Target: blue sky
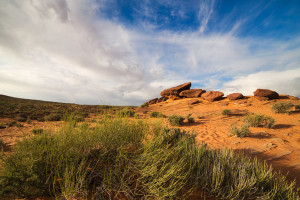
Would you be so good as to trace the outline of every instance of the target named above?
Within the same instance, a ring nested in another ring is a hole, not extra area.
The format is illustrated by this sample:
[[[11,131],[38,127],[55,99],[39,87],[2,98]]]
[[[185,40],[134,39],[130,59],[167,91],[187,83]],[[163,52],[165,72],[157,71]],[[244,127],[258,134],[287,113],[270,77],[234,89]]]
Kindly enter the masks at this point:
[[[160,90],[186,82],[191,80],[193,88],[202,88],[208,90],[220,90],[227,94],[234,92],[241,92],[245,95],[251,95],[256,88],[266,88],[275,90],[282,94],[288,94],[300,97],[300,36],[300,0],[275,0],[271,1],[253,0],[192,0],[188,1],[170,0],[85,0],[34,0],[30,1],[6,0],[0,2],[0,93],[18,97],[87,104],[136,105],[155,97],[159,97]]]

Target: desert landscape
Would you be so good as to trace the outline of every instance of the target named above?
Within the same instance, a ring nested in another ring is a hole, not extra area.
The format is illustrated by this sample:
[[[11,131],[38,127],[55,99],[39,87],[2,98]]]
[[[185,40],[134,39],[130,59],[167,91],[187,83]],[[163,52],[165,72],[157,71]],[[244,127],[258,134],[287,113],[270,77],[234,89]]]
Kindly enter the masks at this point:
[[[257,1],[250,0],[0,0],[0,200],[300,200],[300,22],[300,0],[287,0]]]
[[[129,143],[121,148],[134,154],[147,151],[147,147],[138,147],[133,143],[140,134],[145,131],[142,127],[147,126],[148,131],[141,141],[155,141],[157,136],[152,134],[162,134],[163,141],[173,136],[194,138],[196,146],[215,152],[224,152],[231,151],[233,157],[227,159],[238,158],[237,163],[265,163],[273,168],[273,172],[285,178],[277,184],[290,184],[288,192],[284,190],[279,196],[266,196],[265,199],[299,199],[297,193],[300,183],[300,166],[299,159],[300,153],[299,98],[287,95],[280,95],[273,90],[259,89],[254,92],[254,96],[244,96],[239,93],[231,94],[226,97],[219,91],[207,91],[200,89],[190,89],[191,82],[167,89],[161,92],[162,97],[150,100],[139,107],[103,106],[94,106],[56,103],[14,98],[2,95],[0,99],[1,111],[1,117],[0,142],[3,153],[1,159],[2,172],[0,182],[3,188],[2,193],[4,199],[21,198],[49,199],[48,195],[58,198],[63,197],[67,199],[126,199],[145,198],[146,195],[154,199],[168,198],[177,199],[250,199],[268,194],[251,193],[250,190],[261,191],[276,186],[258,186],[259,181],[246,190],[242,188],[238,194],[223,194],[212,190],[211,186],[200,186],[187,191],[187,183],[182,183],[181,188],[172,188],[173,194],[164,193],[170,189],[169,183],[163,183],[159,186],[150,186],[157,189],[147,194],[136,194],[131,188],[130,193],[122,187],[106,186],[113,188],[99,192],[97,188],[91,189],[92,180],[85,177],[87,186],[77,185],[67,194],[61,187],[53,186],[57,191],[53,193],[34,184],[30,181],[30,176],[41,176],[42,171],[35,172],[32,168],[29,173],[16,176],[17,171],[21,170],[23,159],[14,161],[13,157],[17,156],[24,140],[34,146],[35,139],[46,137],[50,134],[57,135],[64,134],[72,140],[76,139],[76,134],[85,134],[90,137],[88,132],[108,126],[113,130],[112,134],[119,134],[115,126],[123,127],[132,126],[133,130],[125,133],[124,137],[129,137]],[[101,152],[104,144],[104,137],[91,146],[87,158],[91,156],[96,149]],[[85,164],[91,174],[97,172],[99,166],[95,160],[91,160]],[[154,178],[161,173],[171,173],[167,182],[171,181],[178,172],[158,171],[150,177]],[[115,164],[119,165],[117,158],[114,164],[109,162],[99,167],[110,169]],[[144,166],[139,170],[150,168],[155,160],[145,161]],[[15,162],[20,162],[13,165],[21,164],[13,172],[6,168]],[[75,162],[76,170],[81,170],[82,157]],[[32,165],[38,167],[52,167],[50,166],[32,161]],[[54,184],[65,182],[64,178],[54,178]],[[226,188],[226,179],[221,181],[220,191]],[[33,149],[26,149],[30,152],[27,156],[36,156]],[[42,146],[36,148],[42,150],[47,154],[47,150]],[[164,144],[163,149],[167,150],[172,147]],[[20,176],[29,176],[25,179],[18,180]],[[228,169],[224,168],[225,173],[233,173]],[[179,160],[185,156],[181,155],[176,161],[185,163]],[[241,170],[246,166],[240,166],[235,170]],[[115,141],[111,137],[108,142]],[[114,142],[120,142],[121,137]],[[242,162],[243,158],[250,159]],[[114,149],[107,149],[108,153]],[[27,152],[22,152],[24,157]],[[178,187],[175,180],[174,186]],[[26,161],[23,167],[27,167]],[[272,175],[273,179],[278,175]],[[73,181],[79,181],[76,177]],[[59,159],[69,159],[63,157]],[[17,185],[22,183],[22,187]],[[246,171],[246,180],[248,175]],[[15,189],[19,189],[18,193]]]

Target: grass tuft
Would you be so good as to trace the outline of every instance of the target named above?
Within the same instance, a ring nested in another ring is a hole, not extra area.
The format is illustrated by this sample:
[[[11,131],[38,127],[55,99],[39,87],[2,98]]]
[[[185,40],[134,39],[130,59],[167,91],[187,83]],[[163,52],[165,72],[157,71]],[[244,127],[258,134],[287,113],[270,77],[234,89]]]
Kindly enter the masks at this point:
[[[278,113],[289,113],[290,108],[294,106],[293,105],[292,103],[286,103],[280,102],[282,103],[277,103],[273,105],[272,106],[271,108],[273,112]]]
[[[129,199],[188,199],[194,191],[201,191],[220,199],[280,199],[295,200],[299,198],[299,194],[294,182],[289,183],[282,174],[274,172],[266,163],[262,163],[240,154],[236,154],[230,150],[211,150],[205,145],[198,145],[195,140],[195,135],[175,128],[162,127],[159,123],[151,126],[137,120],[103,118],[101,123],[92,128],[85,121],[78,126],[74,126],[74,121],[66,122],[61,129],[55,132],[38,134],[25,138],[18,142],[13,152],[9,154],[1,155],[0,186],[0,196],[7,199],[15,199],[19,197],[31,199],[38,197],[53,197],[57,199],[120,199],[124,198]],[[181,119],[181,115],[175,117]]]
[[[251,133],[249,129],[249,126],[245,124],[242,125],[241,129],[238,128],[236,124],[234,124],[230,126],[229,135],[232,136],[234,135],[241,138],[249,136]]]
[[[172,115],[168,117],[168,122],[169,120],[170,125],[175,126],[179,126],[183,125],[184,117],[183,117],[179,115]]]
[[[134,117],[135,112],[132,110],[130,110],[126,108],[121,110],[120,109],[119,116],[119,117],[123,118],[128,117]]]
[[[253,127],[257,127],[262,126],[268,128],[273,128],[275,124],[275,119],[269,116],[262,115],[258,114],[249,114],[243,118],[243,122],[249,126]]]
[[[229,114],[230,116],[231,112],[229,109],[225,109],[223,110],[222,110],[221,114],[224,115],[228,116]]]

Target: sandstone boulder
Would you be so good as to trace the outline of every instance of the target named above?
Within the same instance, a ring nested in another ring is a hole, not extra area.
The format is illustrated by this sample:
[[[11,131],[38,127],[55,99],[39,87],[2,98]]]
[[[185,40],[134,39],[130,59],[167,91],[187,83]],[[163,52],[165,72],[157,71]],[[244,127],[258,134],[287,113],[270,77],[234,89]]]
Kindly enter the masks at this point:
[[[221,99],[224,95],[222,92],[218,91],[209,91],[201,95],[202,96],[200,97],[204,99],[212,102],[213,101]]]
[[[163,102],[167,100],[169,98],[164,97],[160,97],[157,101],[157,103]]]
[[[196,104],[201,102],[197,99],[191,99],[193,100],[190,100],[187,102],[189,106],[190,105]]]
[[[227,98],[230,100],[235,100],[244,98],[244,96],[240,93],[234,93],[227,95]]]
[[[178,97],[180,92],[184,90],[189,90],[191,86],[191,82],[187,82],[189,83],[186,83],[179,85],[175,87],[170,88],[162,91],[161,94],[161,96],[166,97]]]
[[[184,90],[179,93],[179,96],[181,97],[194,98],[202,96],[200,95],[206,92],[205,90],[199,89],[192,89],[188,90]]]
[[[155,104],[157,103],[158,99],[159,98],[154,98],[156,99],[153,99],[149,101],[148,100],[148,105]]]
[[[265,89],[258,89],[254,92],[254,96],[265,97],[269,99],[277,99],[279,96],[280,95],[276,92],[271,90]]]

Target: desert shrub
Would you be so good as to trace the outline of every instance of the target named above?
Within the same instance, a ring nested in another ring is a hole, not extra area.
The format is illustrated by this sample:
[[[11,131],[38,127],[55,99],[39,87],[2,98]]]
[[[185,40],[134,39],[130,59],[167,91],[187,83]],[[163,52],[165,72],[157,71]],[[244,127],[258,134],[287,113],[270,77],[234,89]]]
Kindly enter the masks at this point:
[[[148,112],[149,111],[145,110],[144,109],[143,114],[147,114]]]
[[[5,129],[6,127],[7,126],[1,125],[0,124],[0,129]]]
[[[164,118],[167,116],[162,113],[155,111],[154,111],[150,113],[150,117],[155,118]]]
[[[258,114],[249,114],[243,118],[243,122],[249,126],[253,127],[257,127],[262,126],[268,128],[273,128],[275,124],[275,119],[269,116],[262,115]]]
[[[188,123],[194,123],[195,121],[193,117],[191,117],[191,114],[188,114],[186,118]]]
[[[236,124],[234,124],[230,126],[229,135],[232,136],[234,135],[241,138],[249,136],[251,133],[249,129],[249,126],[245,124],[242,125],[241,129],[238,128]]]
[[[280,199],[295,200],[299,198],[295,182],[289,183],[284,176],[273,171],[266,163],[262,163],[241,154],[236,154],[230,150],[211,150],[205,145],[198,145],[195,140],[195,135],[176,129],[157,127],[152,128],[140,121],[134,122],[122,119],[104,119],[103,123],[92,129],[85,123],[78,127],[74,127],[67,123],[58,131],[54,134],[50,133],[38,134],[31,137],[27,137],[17,143],[14,152],[1,156],[1,162],[2,168],[0,172],[0,196],[5,198],[5,194],[9,195],[9,200],[19,196],[28,199],[33,199],[38,196],[50,197],[57,199],[120,199],[124,196],[129,199],[189,199],[191,193],[195,191],[205,191],[208,195],[223,199]],[[148,134],[152,136],[150,140],[145,138]]]
[[[228,109],[223,109],[225,110],[222,110],[221,114],[224,115],[230,115],[231,113],[232,112]]]
[[[45,118],[40,118],[36,120],[39,122],[45,122]]]
[[[27,120],[27,118],[20,118],[16,121],[21,122],[26,122]]]
[[[143,103],[140,107],[142,107],[143,108],[148,106],[149,105],[148,102]]]
[[[275,119],[269,116],[265,116],[263,123],[263,126],[267,128],[273,128],[275,124]]]
[[[300,110],[300,105],[295,105],[295,109],[296,111]]]
[[[272,106],[271,108],[273,112],[278,113],[288,113],[289,109],[294,105],[291,103],[277,103],[273,105]]]
[[[44,133],[44,129],[38,129],[36,128],[32,130],[32,133],[35,134],[40,134]]]
[[[121,118],[128,117],[134,117],[135,112],[132,110],[130,110],[126,108],[121,110],[120,109],[119,116],[119,117],[123,117]]]
[[[45,117],[45,120],[48,121],[61,121],[62,119],[62,115],[60,114],[54,113],[52,114],[51,114]]]
[[[5,144],[1,138],[0,141],[0,149],[1,151],[3,147],[4,149]]]
[[[134,118],[136,119],[140,119],[140,114],[136,113],[135,112]]]
[[[159,114],[159,112],[155,111],[154,111],[150,113],[150,117],[154,118],[158,118]]]
[[[183,117],[179,115],[172,115],[168,117],[168,121],[170,122],[170,125],[174,126],[178,126],[183,125],[184,117]]]
[[[204,119],[205,117],[201,115],[198,115],[197,118],[200,119]]]
[[[19,123],[16,123],[15,126],[18,127],[23,127],[25,126]]]

